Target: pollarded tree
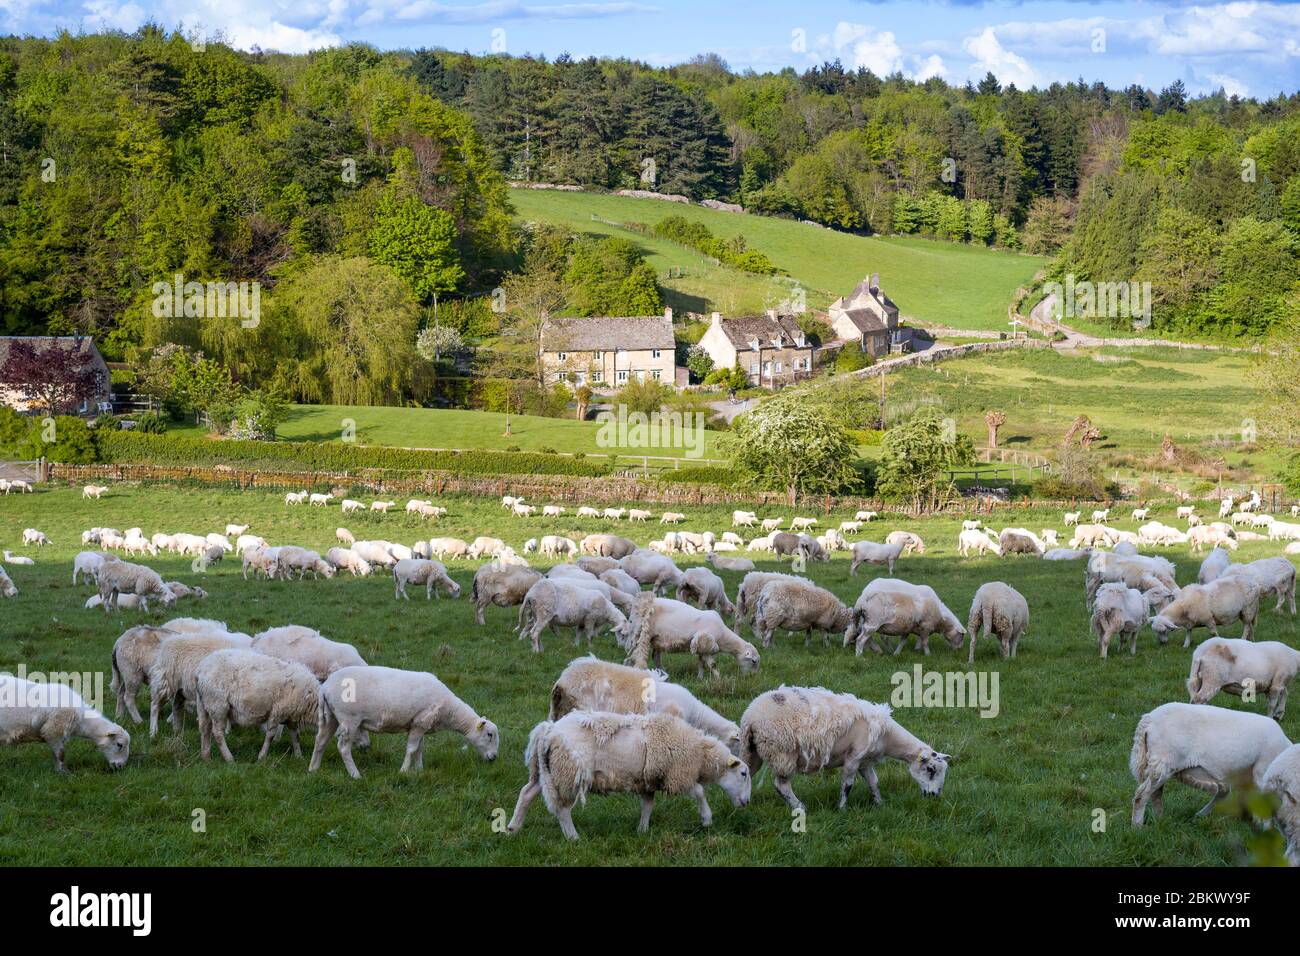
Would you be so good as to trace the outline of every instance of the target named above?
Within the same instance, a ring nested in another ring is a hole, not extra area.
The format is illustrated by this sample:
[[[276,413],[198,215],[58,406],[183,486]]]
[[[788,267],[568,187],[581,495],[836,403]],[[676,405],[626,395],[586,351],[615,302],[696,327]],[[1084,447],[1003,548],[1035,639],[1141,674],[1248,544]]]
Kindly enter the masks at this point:
[[[856,490],[861,480],[852,463],[858,457],[856,448],[844,428],[795,396],[778,398],[765,402],[753,411],[737,418],[728,444],[734,465],[763,482],[777,485],[785,490],[792,506],[799,493],[839,494]]]
[[[988,428],[988,436],[990,448],[998,448],[998,432],[1000,428],[1006,422],[1006,416],[1004,412],[997,410],[991,410],[986,413],[985,418],[986,424]]]

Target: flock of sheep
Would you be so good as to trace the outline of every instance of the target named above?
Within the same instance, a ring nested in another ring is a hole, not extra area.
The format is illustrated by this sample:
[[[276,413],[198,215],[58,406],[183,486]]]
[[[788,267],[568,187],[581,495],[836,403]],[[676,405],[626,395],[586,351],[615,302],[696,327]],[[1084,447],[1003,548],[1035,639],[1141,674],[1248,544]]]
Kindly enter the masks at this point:
[[[1030,622],[1029,601],[1004,581],[988,581],[978,589],[964,624],[931,587],[891,577],[904,553],[924,554],[925,544],[913,531],[894,531],[878,542],[845,540],[877,516],[865,511],[814,538],[817,518],[767,519],[736,510],[731,525],[765,532],[747,543],[736,533],[669,531],[646,547],[607,531],[575,539],[554,534],[527,540],[521,555],[499,538],[434,538],[406,546],[337,530],[339,545],[324,554],[296,545],[272,546],[241,523],[207,535],[92,528],[81,539],[101,549],[77,554],[72,575],[98,586],[88,605],[111,610],[206,596],[124,557],[173,551],[207,563],[238,553],[245,578],[391,574],[398,600],[412,584],[458,597],[461,591],[440,558],[487,559],[474,574],[471,593],[479,626],[487,606],[518,607],[515,632],[539,653],[543,634],[572,627],[576,644],[610,632],[625,657],[621,664],[586,656],[569,663],[550,690],[548,718],[531,731],[524,756],[528,774],[508,829],[515,833],[539,793],[569,839],[577,837],[570,811],[590,793],[635,792],[642,796],[641,830],[647,828],[655,792],[691,795],[706,826],[711,818],[704,787],[717,783],[737,807],[749,802],[753,775],[767,763],[778,792],[795,810],[803,806],[790,786],[794,775],[841,769],[841,808],[859,775],[879,802],[875,763],[888,757],[905,763],[924,794],[940,793],[951,758],[903,729],[884,706],[818,687],[783,686],[758,695],[734,724],[660,671],[664,654],[693,655],[700,677],[719,674],[717,657],[733,657],[741,674],[755,672],[778,631],[841,639],[843,647],[898,655],[910,637],[925,655],[935,634],[973,661],[977,639],[996,639],[1003,657],[1014,657]],[[1147,625],[1163,644],[1174,631],[1211,631],[1191,657],[1189,704],[1167,703],[1141,718],[1133,741],[1134,825],[1141,825],[1148,803],[1159,813],[1164,785],[1171,779],[1210,791],[1217,801],[1241,772],[1281,799],[1278,819],[1292,862],[1300,865],[1300,750],[1280,730],[1289,682],[1300,672],[1300,652],[1281,643],[1252,641],[1261,599],[1273,597],[1276,610],[1295,612],[1296,568],[1283,556],[1233,563],[1238,521],[1201,525],[1192,508],[1178,508],[1190,525],[1184,543],[1199,529],[1216,532],[1195,584],[1178,586],[1172,561],[1138,553],[1138,546],[1174,544],[1153,521],[1134,534],[1109,527],[1107,511],[1064,516],[1076,530],[1068,548],[1059,548],[1052,530],[991,529],[974,519],[963,522],[958,554],[1028,554],[1051,560],[1085,560],[1085,601],[1102,658],[1116,639],[1136,654],[1137,635]],[[351,752],[376,732],[408,735],[403,771],[421,768],[423,736],[438,729],[458,732],[486,759],[495,759],[501,739],[496,728],[431,674],[371,665],[353,647],[296,624],[244,635],[213,619],[177,618],[159,627],[133,626],[116,640],[110,660],[118,716],[143,721],[135,697],[149,687],[149,736],[157,735],[163,703],[178,733],[187,707],[196,712],[203,758],[215,742],[225,760],[233,760],[225,738],[231,726],[259,727],[265,735],[259,761],[285,728],[297,754],[299,728],[317,728],[308,771],[316,771],[332,738],[351,777],[360,777]],[[27,707],[0,710],[0,741],[46,741],[63,770],[63,747],[74,735],[93,739],[114,768],[126,762],[131,737],[122,727],[76,701],[53,700],[26,682],[5,676]],[[799,571],[841,549],[852,553],[851,574],[863,563],[886,567],[890,576],[869,580],[852,607]],[[1219,692],[1267,697],[1267,716],[1208,705]],[[791,573],[758,570],[740,549],[791,558]],[[647,522],[645,509],[582,509],[579,516]],[[413,498],[405,511],[418,519],[442,517],[447,510]],[[508,496],[501,503],[520,519],[534,517],[535,507]],[[333,495],[287,495],[286,504],[328,505]],[[743,573],[733,601],[716,569]],[[677,553],[705,555],[707,564],[680,569],[672,558]],[[1243,639],[1222,639],[1217,628],[1241,621]],[[524,555],[566,559],[540,572]],[[41,531],[27,529],[24,544],[48,544]],[[678,525],[686,515],[665,511],[658,523]],[[0,568],[0,592],[18,593]],[[1257,500],[1238,511],[1259,520]],[[565,509],[547,504],[541,516],[558,517]],[[378,501],[367,510],[383,513],[395,503]],[[748,624],[756,644],[740,636]],[[344,499],[345,511],[365,507]]]

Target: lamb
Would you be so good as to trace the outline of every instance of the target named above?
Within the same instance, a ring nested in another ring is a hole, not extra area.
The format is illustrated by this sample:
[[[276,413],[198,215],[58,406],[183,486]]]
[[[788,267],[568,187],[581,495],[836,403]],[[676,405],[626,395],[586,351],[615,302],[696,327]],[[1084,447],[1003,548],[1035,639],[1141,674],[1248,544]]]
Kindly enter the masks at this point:
[[[839,809],[845,809],[854,780],[860,775],[867,785],[874,805],[882,802],[874,765],[886,757],[904,762],[925,796],[938,796],[942,791],[951,756],[938,752],[902,727],[891,715],[889,706],[865,701],[850,694],[838,694],[821,687],[799,687],[783,685],[753,699],[741,719],[741,757],[755,775],[765,761],[772,769],[775,788],[793,811],[806,808],[792,790],[790,779],[797,774],[812,774],[828,768],[842,767]]]
[[[879,514],[875,511],[862,510],[855,513],[855,520],[860,520],[866,522],[873,520]]]
[[[899,530],[890,533],[886,538],[886,544],[902,543],[905,551],[919,554],[925,554],[925,546],[923,540],[917,535],[911,532]]]
[[[600,518],[601,514],[598,509],[588,506],[582,506],[577,509],[576,516],[580,518]]]
[[[565,509],[563,506],[547,505],[543,507],[542,513],[544,517],[560,517],[565,513]]]
[[[492,556],[506,547],[505,542],[498,538],[478,536],[469,545],[465,555],[471,559],[478,559],[484,556]]]
[[[8,481],[4,489],[6,495],[11,491],[19,491],[23,493],[33,493],[33,487],[29,482],[19,479]]]
[[[500,566],[489,563],[479,568],[474,577],[471,592],[475,607],[476,624],[485,625],[484,610],[490,604],[501,607],[508,607],[520,604],[531,587],[542,579],[542,575],[533,569],[514,566]]]
[[[705,785],[717,783],[739,808],[750,800],[751,784],[749,769],[717,740],[704,734],[672,714],[639,715],[581,711],[569,714],[558,721],[542,721],[531,731],[525,755],[530,777],[521,791],[507,832],[514,834],[521,829],[528,808],[539,793],[558,820],[564,836],[571,841],[579,838],[570,811],[590,793],[634,792],[641,794],[642,808],[637,832],[647,832],[656,792],[687,794],[697,801],[703,826],[711,826],[712,814],[706,798]]]
[[[159,716],[162,702],[167,699],[172,705],[171,719],[175,733],[180,734],[183,723],[184,702],[195,700],[196,674],[199,664],[209,653],[230,648],[250,648],[252,639],[247,635],[231,632],[215,622],[209,622],[214,625],[207,629],[168,637],[161,642],[148,676],[150,691],[150,738],[157,736]]]
[[[1125,638],[1129,640],[1130,653],[1135,655],[1138,634],[1146,618],[1148,606],[1142,592],[1118,582],[1108,582],[1100,586],[1095,594],[1090,621],[1090,629],[1098,641],[1101,658],[1106,659],[1111,641],[1118,636],[1122,645]]]
[[[1063,516],[1063,524],[1067,526],[1077,526],[1081,517],[1082,513],[1081,511],[1076,511],[1074,512],[1065,512]]]
[[[309,496],[309,504],[312,506],[318,506],[323,507],[328,506],[329,502],[335,497],[332,493],[318,494],[320,493],[314,493]]]
[[[638,669],[588,656],[571,661],[552,687],[548,720],[555,721],[575,710],[638,714],[673,713],[697,729],[721,741],[733,754],[738,753],[740,732],[737,724],[725,718],[696,698],[686,687],[669,681],[663,672]]]
[[[341,512],[345,514],[350,513],[365,511],[365,506],[363,502],[357,500],[344,498],[341,503]]]
[[[22,542],[24,546],[33,545],[39,547],[49,545],[50,541],[44,533],[36,529],[28,528],[23,531],[22,538]]]
[[[724,543],[729,543],[738,546],[743,546],[745,542],[739,535],[731,531],[723,532],[719,540]]]
[[[1094,524],[1076,525],[1075,532],[1068,543],[1070,548],[1086,547],[1088,548],[1112,546],[1116,540],[1111,529],[1107,528],[1103,525]]]
[[[579,644],[584,634],[590,647],[594,633],[608,629],[618,633],[627,626],[627,618],[612,602],[609,596],[592,587],[566,580],[545,578],[536,582],[525,595],[520,607],[517,630],[521,639],[529,637],[534,652],[541,653],[540,634],[549,627],[553,634],[556,626],[575,627],[575,644]]]
[[[223,758],[229,763],[235,760],[226,743],[226,730],[231,725],[264,727],[264,740],[256,761],[265,759],[273,741],[286,724],[291,730],[295,756],[302,756],[297,732],[304,725],[315,725],[318,718],[320,686],[315,676],[302,664],[251,650],[231,648],[210,653],[199,664],[195,673],[195,700],[200,736],[201,759],[209,760],[214,737]]]
[[[661,517],[659,524],[675,524],[686,520],[686,515],[682,513],[670,512],[664,512]]]
[[[719,570],[737,572],[753,571],[755,567],[754,562],[748,559],[727,557],[711,551],[706,557],[706,561]]]
[[[628,512],[628,521],[644,521],[653,516],[651,511],[642,509],[631,508]]]
[[[668,588],[680,585],[682,578],[682,573],[670,558],[645,549],[638,549],[620,560],[621,569],[642,585],[650,585],[656,595],[662,595]]]
[[[12,580],[2,567],[0,567],[0,594],[7,598],[15,597],[19,592]]]
[[[1292,745],[1276,757],[1265,771],[1262,789],[1279,797],[1279,806],[1275,814],[1275,820],[1282,834],[1287,840],[1287,857],[1292,866],[1300,866],[1300,745]]]
[[[245,534],[249,529],[250,525],[246,524],[241,525],[235,524],[226,524],[224,532],[227,537],[238,537]]]
[[[358,556],[373,566],[379,566],[390,571],[399,559],[392,554],[390,543],[385,541],[357,541],[350,547]]]
[[[989,553],[1000,556],[1002,552],[1000,543],[979,530],[963,529],[958,535],[958,554],[963,557],[969,556],[971,551],[981,554]],[[890,574],[894,570],[890,567]]]
[[[1244,698],[1248,690],[1252,700],[1256,692],[1266,693],[1268,702],[1267,715],[1280,722],[1284,716],[1289,684],[1300,670],[1300,652],[1280,642],[1255,642],[1214,637],[1204,642],[1194,650],[1187,686],[1192,704],[1207,704],[1220,690]]]
[[[1198,572],[1198,583],[1205,584],[1220,577],[1232,564],[1231,556],[1228,551],[1220,547],[1215,547],[1203,561]]]
[[[360,741],[362,733],[407,732],[406,756],[400,771],[423,770],[423,738],[428,733],[446,729],[460,733],[487,761],[495,760],[499,746],[499,733],[495,723],[478,715],[433,674],[375,666],[351,666],[336,670],[320,687],[317,734],[308,772],[318,771],[328,741],[338,733],[338,749],[348,773],[354,780],[362,777],[352,757],[352,746]]]
[[[244,579],[248,579],[249,570],[253,570],[255,579],[259,571],[268,580],[276,576],[278,569],[278,562],[279,548],[256,547],[243,551],[242,562],[242,571]]]
[[[0,673],[0,698],[6,705],[0,707],[0,743],[15,745],[44,742],[53,754],[55,770],[60,773],[68,772],[65,757],[66,744],[74,737],[84,738],[93,742],[112,770],[122,769],[129,760],[130,736],[127,731],[88,705],[74,689],[62,683],[33,682],[8,674]]]
[[[96,582],[100,567],[106,562],[120,560],[117,556],[109,552],[100,551],[96,552],[84,551],[77,554],[74,560],[74,567],[72,577],[73,586],[77,584],[79,578],[86,578]]]
[[[1091,519],[1093,523],[1103,523],[1109,520],[1110,507],[1103,509],[1093,510]]]
[[[841,522],[838,529],[842,533],[851,533],[855,534],[859,532],[863,526],[863,522],[859,521],[850,521],[846,520]]]
[[[431,538],[428,544],[430,555],[441,560],[449,558],[464,558],[469,556],[470,545],[461,539],[449,537]],[[500,547],[504,548],[504,542]]]
[[[1141,507],[1133,509],[1131,516],[1133,520],[1144,521],[1148,519],[1151,510],[1150,507]],[[1181,507],[1178,511],[1182,511]]]
[[[615,521],[621,520],[624,515],[626,510],[622,508],[608,507],[602,510],[601,516],[607,519],[611,519]]]
[[[735,607],[727,596],[724,583],[718,576],[707,568],[696,566],[681,574],[675,596],[677,600],[692,604],[701,608],[714,610],[725,617],[735,614]]]
[[[266,548],[270,545],[264,538],[257,536],[244,534],[237,537],[235,548],[235,553],[241,555],[245,554],[249,549],[262,548]]]
[[[930,634],[941,633],[953,649],[960,649],[967,632],[958,619],[942,602],[932,588],[892,578],[876,578],[867,585],[855,603],[845,634],[843,644],[855,643],[855,652],[859,657],[868,642],[875,653],[884,653],[875,636],[882,634],[900,638],[893,652],[898,653],[910,635],[915,635],[919,649],[929,656],[928,642]]]
[[[1162,814],[1164,785],[1174,779],[1212,794],[1212,799],[1196,815],[1205,817],[1228,791],[1228,781],[1238,775],[1248,775],[1258,787],[1264,784],[1265,773],[1274,759],[1291,745],[1276,721],[1261,715],[1212,706],[1170,702],[1144,715],[1137,724],[1129,765],[1138,786],[1134,795],[1132,821],[1134,827],[1143,826],[1149,801],[1157,818]]]
[[[305,504],[309,493],[305,490],[298,492],[292,492],[285,494],[285,505],[300,505]]]
[[[661,655],[666,652],[688,652],[698,657],[698,676],[702,679],[706,670],[718,677],[718,671],[713,659],[719,653],[735,655],[741,675],[757,671],[760,661],[757,649],[729,629],[716,611],[698,609],[680,601],[656,597],[651,593],[645,593],[637,598],[625,628],[616,633],[622,646],[629,653],[625,663],[631,666],[645,668],[652,657],[657,670],[661,665]]]
[[[140,686],[148,684],[149,673],[156,659],[159,646],[164,639],[179,635],[181,631],[165,627],[137,626],[126,630],[114,643],[111,658],[111,676],[110,687],[116,698],[115,717],[120,720],[125,709],[136,723],[143,723],[143,718],[138,708],[136,699]]]
[[[1176,517],[1183,519],[1189,518],[1196,514],[1196,506],[1178,506],[1176,509]]]
[[[339,527],[335,531],[337,541],[345,547],[351,548],[356,540],[354,535],[347,528]]]
[[[770,533],[780,529],[784,522],[784,518],[770,518],[768,519],[763,519],[761,523],[761,529],[766,533]]]
[[[592,534],[584,537],[580,543],[580,551],[584,554],[620,559],[637,551],[637,545],[629,539],[609,534]]]
[[[760,591],[754,607],[753,631],[765,648],[771,645],[773,631],[779,629],[791,632],[804,631],[806,647],[810,642],[813,631],[822,631],[824,643],[829,644],[829,633],[842,633],[848,625],[851,614],[850,609],[831,592],[806,581],[777,579],[767,582]]]
[[[766,551],[770,552],[774,551],[773,535],[767,535],[753,538],[746,546],[746,551]]]
[[[172,603],[173,598],[159,575],[148,567],[118,560],[104,562],[99,569],[97,580],[100,598],[106,613],[115,606],[116,599],[119,594],[134,594],[143,600],[144,610],[147,610],[147,599],[156,596],[163,604]]]
[[[735,510],[732,516],[732,527],[753,527],[758,521],[756,513],[739,510]]]
[[[962,522],[962,531],[971,530],[979,530],[982,523],[979,519],[967,519]]]
[[[396,506],[396,501],[377,501],[371,502],[370,509],[371,513],[376,513],[385,514],[392,508]]]
[[[993,581],[982,585],[975,594],[968,619],[969,647],[968,663],[973,663],[977,636],[987,638],[992,634],[999,639],[1003,658],[1013,658],[1017,655],[1018,644],[1027,627],[1029,619],[1028,603],[1022,594],[1003,582]]]
[[[430,600],[436,586],[447,593],[453,598],[459,597],[460,586],[448,576],[445,565],[435,560],[404,559],[398,561],[393,568],[393,576],[395,584],[395,598],[410,599],[405,590],[408,584],[424,584],[426,588],[426,600]]]
[[[696,533],[683,531],[675,533],[678,546],[684,551],[691,554],[701,551],[709,552],[714,548],[715,536],[713,532]]]
[[[815,518],[805,517],[796,517],[791,520],[791,530],[796,531],[805,531],[817,525],[819,521]]]
[[[577,555],[579,548],[578,544],[573,539],[557,535],[547,535],[542,537],[539,548],[541,554],[548,557],[572,557]]]
[[[334,566],[324,560],[318,552],[294,546],[287,546],[279,549],[277,557],[277,576],[288,580],[296,570],[298,579],[302,580],[309,572],[315,577],[323,576],[331,579],[335,571]]]
[[[1260,591],[1254,583],[1241,576],[1229,575],[1204,585],[1189,585],[1180,592],[1177,598],[1158,615],[1151,619],[1152,629],[1163,643],[1171,630],[1186,630],[1184,649],[1190,645],[1193,632],[1197,627],[1207,627],[1213,636],[1219,636],[1217,627],[1239,620],[1244,623],[1243,639],[1251,641],[1258,615]]]
[[[501,508],[513,509],[516,503],[524,503],[524,496],[503,496],[501,500]]]
[[[1268,537],[1270,541],[1279,540],[1295,540],[1300,539],[1300,524],[1289,522],[1275,521],[1268,526]]]
[[[1186,540],[1191,544],[1196,552],[1202,552],[1205,546],[1219,547],[1234,551],[1238,549],[1238,543],[1233,536],[1212,525],[1203,525],[1192,528],[1188,533]]]
[[[1295,616],[1296,571],[1294,565],[1284,557],[1270,557],[1242,564],[1231,564],[1224,573],[1224,577],[1239,575],[1249,580],[1259,588],[1261,598],[1274,594],[1277,599],[1275,610],[1280,612],[1283,608],[1284,603],[1289,605],[1289,612]]]
[[[329,549],[323,559],[337,570],[346,570],[354,577],[369,576],[372,570],[372,566],[352,550],[347,548],[334,547]]]
[[[110,489],[106,486],[87,485],[82,488],[82,496],[83,500],[90,499],[100,499],[104,493]]]

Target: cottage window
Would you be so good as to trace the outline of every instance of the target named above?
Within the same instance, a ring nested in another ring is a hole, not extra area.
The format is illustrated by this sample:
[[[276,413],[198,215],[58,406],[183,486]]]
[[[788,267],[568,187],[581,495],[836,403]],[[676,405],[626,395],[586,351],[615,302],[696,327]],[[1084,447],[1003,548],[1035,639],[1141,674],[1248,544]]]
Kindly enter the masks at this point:
[[[558,382],[563,382],[568,380],[568,371],[562,371],[558,372],[556,377]]]
[[[777,361],[775,364],[775,371],[778,373],[782,372],[783,368],[783,365],[781,361]]]
[[[621,370],[617,372],[617,382],[622,383],[627,381],[628,377],[628,372],[625,370]]]
[[[603,382],[603,371],[598,368],[592,371],[591,376],[591,381],[596,382]]]
[[[657,359],[661,358],[661,350],[657,349],[652,349],[652,358]]]
[[[755,362],[751,364],[750,370],[751,374],[758,375],[760,368],[759,363]]]
[[[593,351],[592,355],[593,361],[599,361],[602,359],[603,355],[602,351]]]
[[[661,380],[661,370],[656,369],[651,372],[653,379],[657,380]]]
[[[562,351],[558,353],[558,360],[562,362],[567,360],[567,353]]]

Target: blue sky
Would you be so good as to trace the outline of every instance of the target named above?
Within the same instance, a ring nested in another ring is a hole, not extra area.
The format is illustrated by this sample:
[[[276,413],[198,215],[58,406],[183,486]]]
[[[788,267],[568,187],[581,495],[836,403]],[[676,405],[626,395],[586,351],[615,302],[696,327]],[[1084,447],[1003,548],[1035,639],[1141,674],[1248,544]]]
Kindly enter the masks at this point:
[[[479,52],[628,56],[658,65],[672,65],[704,51],[720,54],[734,69],[776,70],[789,65],[799,69],[838,56],[846,66],[865,65],[882,74],[898,69],[917,79],[937,74],[957,84],[991,71],[1003,81],[1025,87],[1082,77],[1120,87],[1135,82],[1157,89],[1180,77],[1194,93],[1218,89],[1261,97],[1300,88],[1300,4],[1276,2],[1189,3],[1185,2],[1011,2],[1007,0],[926,0],[904,3],[861,0],[751,0],[736,3],[705,0],[0,0],[0,31],[48,36],[59,30],[133,29],[148,20],[224,35],[232,45],[297,52],[358,40],[386,49],[427,46]]]

